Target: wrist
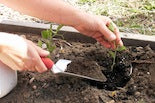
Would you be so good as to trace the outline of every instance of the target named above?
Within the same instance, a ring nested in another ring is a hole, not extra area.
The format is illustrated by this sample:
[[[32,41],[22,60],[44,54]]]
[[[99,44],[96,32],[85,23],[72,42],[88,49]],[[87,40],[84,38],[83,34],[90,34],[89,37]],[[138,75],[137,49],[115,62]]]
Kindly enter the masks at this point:
[[[94,16],[90,14],[83,11],[80,11],[80,10],[76,13],[77,19],[74,24],[75,25],[71,25],[75,28],[78,27],[87,27],[88,25],[92,25],[94,22],[93,16],[94,18]]]

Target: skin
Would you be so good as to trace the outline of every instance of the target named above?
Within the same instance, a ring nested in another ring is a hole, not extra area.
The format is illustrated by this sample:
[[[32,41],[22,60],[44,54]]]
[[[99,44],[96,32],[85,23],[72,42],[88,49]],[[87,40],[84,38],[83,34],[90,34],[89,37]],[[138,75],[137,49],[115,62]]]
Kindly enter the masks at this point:
[[[20,71],[26,70],[33,71],[37,71],[41,73],[47,71],[47,69],[43,62],[42,61],[40,57],[45,57],[49,55],[49,52],[44,50],[41,48],[37,46],[31,41],[25,39],[25,41],[26,41],[28,45],[28,49],[27,53],[28,57],[25,59],[24,60],[25,65],[23,65],[23,68],[22,66]]]
[[[39,18],[45,20],[74,27],[76,29],[81,33],[85,35],[89,36],[95,39],[107,48],[113,48],[114,50],[114,46],[112,42],[115,41],[117,45],[118,44],[122,46],[123,44],[122,39],[121,41],[120,34],[118,29],[115,24],[114,27],[115,27],[115,31],[114,33],[110,31],[107,27],[112,21],[108,17],[102,16],[92,15],[75,8],[68,4],[60,0],[0,0],[0,3],[2,3],[5,5],[23,13]],[[34,49],[36,52],[34,53],[30,50],[28,54],[32,54],[30,55],[37,60],[39,60],[38,63],[35,64],[37,67],[37,69],[34,69],[34,65],[32,66],[29,64],[31,64],[33,60],[29,60],[31,61],[25,63],[25,65],[29,65],[29,69],[25,69],[27,70],[34,71],[43,72],[47,70],[42,62],[39,58],[40,55],[44,54],[44,56],[48,55],[41,49],[40,49],[31,42],[32,43],[28,42],[27,41],[28,45],[33,45],[33,47],[29,46],[30,49]]]

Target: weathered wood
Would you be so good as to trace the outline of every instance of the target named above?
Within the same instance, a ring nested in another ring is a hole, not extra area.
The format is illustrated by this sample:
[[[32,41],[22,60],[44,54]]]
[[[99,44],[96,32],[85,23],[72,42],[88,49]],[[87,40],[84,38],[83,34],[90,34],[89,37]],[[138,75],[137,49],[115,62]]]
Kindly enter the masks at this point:
[[[1,21],[0,24],[0,31],[7,32],[16,32],[27,33],[40,34],[41,31],[45,29],[49,29],[50,25],[50,24],[33,23],[20,22],[10,21]],[[155,36],[151,36],[138,34],[126,33],[121,33],[121,36],[123,41],[126,46],[141,46],[143,47],[147,45],[150,45],[151,48],[155,50]],[[65,26],[60,30],[60,33],[64,34],[65,39],[73,40],[75,41],[86,42],[90,42],[94,43],[95,41],[95,40],[91,38],[80,34],[78,31],[71,27]],[[54,31],[57,27],[57,25],[53,25],[53,26]]]

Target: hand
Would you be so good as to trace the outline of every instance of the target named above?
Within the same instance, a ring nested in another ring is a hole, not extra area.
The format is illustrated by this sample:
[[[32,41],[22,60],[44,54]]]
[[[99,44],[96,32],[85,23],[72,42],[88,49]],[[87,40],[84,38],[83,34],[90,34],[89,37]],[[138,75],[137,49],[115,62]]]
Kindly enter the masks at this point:
[[[113,48],[114,50],[115,46],[113,42],[114,41],[116,42],[116,46],[117,45],[123,46],[123,43],[120,36],[119,30],[116,26],[112,21],[110,18],[103,16],[99,16],[87,14],[87,16],[83,16],[83,17],[81,15],[82,20],[83,19],[81,23],[80,21],[79,24],[73,27],[76,29],[83,34],[84,34],[91,37],[95,39],[99,42],[104,46],[108,48]],[[113,23],[113,25],[115,29],[114,33],[108,29],[108,27],[110,23]]]
[[[49,52],[44,50],[41,48],[37,46],[32,42],[28,40],[25,39],[26,43],[27,41],[28,48],[27,55],[27,59],[23,60],[25,61],[23,68],[24,66],[23,70],[36,71],[40,72],[41,73],[47,71],[47,69],[45,65],[42,61],[40,57],[45,57],[49,55]]]
[[[22,70],[34,71],[43,72],[47,70],[46,66],[45,66],[40,57],[44,57],[50,54],[49,53],[49,52],[44,50],[37,46],[32,42],[16,35],[5,33],[1,33],[0,31],[0,59],[3,63],[7,65],[14,70],[24,71]]]

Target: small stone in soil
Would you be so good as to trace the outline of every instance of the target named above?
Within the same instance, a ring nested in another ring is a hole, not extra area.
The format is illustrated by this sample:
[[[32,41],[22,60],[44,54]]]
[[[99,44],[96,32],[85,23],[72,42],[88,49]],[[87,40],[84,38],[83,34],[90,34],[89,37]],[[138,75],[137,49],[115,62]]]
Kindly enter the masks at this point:
[[[31,83],[36,79],[33,77],[29,80],[29,84],[33,84]]]
[[[108,102],[105,103],[116,103],[114,102],[116,101],[112,100]]]
[[[142,94],[139,92],[135,92],[135,96],[138,97]]]
[[[35,85],[34,84],[32,88],[35,90],[37,89],[37,86]]]
[[[117,92],[115,91],[112,92],[108,95],[113,98],[114,97],[117,95]]]

